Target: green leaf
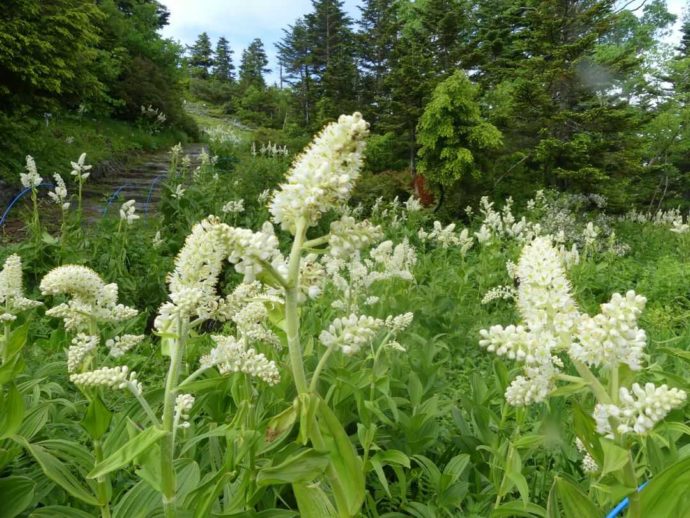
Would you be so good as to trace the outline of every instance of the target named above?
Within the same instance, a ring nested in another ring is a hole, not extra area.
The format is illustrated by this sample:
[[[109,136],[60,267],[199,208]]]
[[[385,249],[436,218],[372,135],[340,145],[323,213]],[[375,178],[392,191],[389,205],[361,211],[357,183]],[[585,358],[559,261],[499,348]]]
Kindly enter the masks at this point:
[[[380,451],[375,454],[375,457],[379,459],[383,465],[399,465],[410,469],[410,460],[408,456],[404,453],[398,450],[390,450],[386,450]]]
[[[133,486],[122,496],[113,509],[113,518],[131,518],[140,516],[142,517],[147,516],[156,509],[161,506],[160,494],[143,480],[141,480]]]
[[[582,490],[577,486],[564,478],[556,477],[554,481],[547,508],[547,515],[549,518],[561,516],[558,506],[559,501],[562,506],[564,518],[600,518],[603,514]]]
[[[94,514],[88,513],[84,511],[70,507],[58,505],[54,505],[45,507],[34,510],[29,516],[29,518],[54,518],[58,517],[63,518],[93,518]]]
[[[656,475],[640,493],[640,500],[642,511],[642,516],[684,516],[687,509],[688,494],[687,489],[690,484],[690,456],[673,464],[660,473]]]
[[[509,518],[521,516],[528,517],[546,517],[546,510],[542,507],[533,503],[525,504],[521,502],[509,502],[496,507],[492,511],[491,518],[502,518],[504,517]]]
[[[2,501],[0,507],[0,518],[14,518],[24,511],[32,502],[34,497],[35,482],[26,477],[16,476],[9,477],[0,479],[0,495],[2,495]]]
[[[294,493],[300,513],[300,518],[336,518],[338,515],[336,511],[328,497],[320,487],[316,486],[308,486],[296,483],[292,485]]]
[[[256,476],[257,485],[261,487],[270,485],[290,483],[309,482],[322,475],[328,465],[329,461],[327,452],[319,452],[313,449],[304,449],[295,454],[291,455],[284,461],[277,465],[261,469]]]
[[[23,349],[27,342],[29,327],[29,321],[13,330],[10,336],[6,349],[7,358],[11,359]]]
[[[291,432],[297,419],[297,405],[293,405],[271,419],[268,424],[265,434],[263,447],[259,449],[259,454],[263,454],[271,450],[280,445]]]
[[[128,464],[134,459],[148,450],[154,444],[168,433],[157,427],[150,427],[129,440],[121,447],[107,458],[97,464],[91,472],[86,477],[92,479],[102,476],[118,469]]]
[[[23,360],[20,355],[16,355],[14,358],[8,361],[1,366],[0,367],[0,386],[10,383],[24,368],[25,364]]]
[[[86,413],[80,423],[93,440],[99,440],[107,431],[110,425],[112,417],[112,414],[102,401],[99,395],[90,400]]]
[[[601,472],[601,476],[620,470],[627,464],[630,458],[630,455],[627,449],[620,447],[610,440],[606,439],[601,439],[601,444],[603,451],[604,458],[603,461],[603,466]]]
[[[31,454],[41,467],[46,476],[61,487],[68,493],[74,497],[90,505],[99,506],[99,503],[95,496],[86,488],[79,481],[68,468],[64,463],[49,453],[42,447],[36,444],[32,444],[22,437],[17,435],[10,437],[23,447]]]
[[[328,472],[328,477],[333,489],[339,513],[354,516],[358,514],[365,498],[365,483],[362,462],[344,429],[335,415],[324,401],[320,399],[319,412],[319,422],[324,438],[328,443],[328,435],[332,438],[333,444],[328,446],[331,463]]]
[[[12,382],[9,386],[6,394],[2,398],[0,405],[0,440],[8,437],[17,432],[22,422],[25,410],[25,405],[23,397],[15,385]]]

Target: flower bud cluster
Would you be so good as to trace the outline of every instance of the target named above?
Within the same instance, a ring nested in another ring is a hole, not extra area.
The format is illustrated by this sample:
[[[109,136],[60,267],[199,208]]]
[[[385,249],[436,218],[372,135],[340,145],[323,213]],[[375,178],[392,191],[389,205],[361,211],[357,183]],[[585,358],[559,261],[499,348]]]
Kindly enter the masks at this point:
[[[637,320],[644,308],[647,299],[630,290],[623,296],[617,293],[613,295],[610,302],[601,305],[601,313],[593,317],[583,314],[578,323],[577,340],[572,343],[569,353],[571,357],[580,361],[590,366],[616,368],[618,364],[626,364],[633,370],[640,370],[643,352],[646,344],[646,335],[645,331],[637,327]]]
[[[20,312],[34,308],[41,305],[41,302],[32,300],[25,297],[23,291],[22,268],[21,259],[19,255],[13,254],[6,259],[2,270],[0,270],[0,322],[12,322]]]
[[[239,213],[244,212],[245,208],[244,207],[244,199],[239,199],[241,200],[236,200],[230,201],[224,204],[222,208],[222,212],[228,214],[235,214]]]
[[[179,428],[188,428],[190,425],[189,421],[190,413],[195,401],[195,397],[192,395],[183,393],[177,395],[175,403],[174,416],[174,421]]]
[[[124,334],[126,335],[117,336],[111,339],[108,339],[105,344],[109,351],[109,355],[114,358],[119,358],[121,357],[143,341],[145,337],[144,335],[138,335]]]
[[[67,352],[67,368],[69,373],[75,373],[81,369],[85,361],[96,349],[100,341],[100,337],[83,333],[78,333],[72,340],[71,345]]]
[[[44,179],[38,174],[36,164],[32,156],[27,155],[25,168],[28,173],[20,173],[20,179],[23,187],[28,188],[34,189],[38,187]]]
[[[456,224],[452,223],[445,227],[438,221],[434,221],[432,231],[428,232],[423,229],[418,230],[418,237],[422,240],[432,242],[445,249],[453,247],[459,248],[462,256],[464,257],[474,244],[474,238],[469,233],[468,229],[464,229],[459,233],[455,233]]]
[[[69,301],[60,304],[47,311],[47,315],[64,319],[65,328],[69,331],[87,331],[92,320],[113,323],[122,321],[137,316],[137,311],[130,307],[117,303],[118,293],[117,284],[105,284],[98,274],[87,267],[76,265],[64,265],[51,270],[42,280],[40,284],[40,290],[45,295],[66,295],[71,297]]]
[[[354,252],[365,248],[372,245],[383,237],[383,233],[380,226],[374,225],[366,220],[358,222],[351,216],[343,215],[340,220],[332,222],[330,226],[329,245],[329,254],[335,257],[340,257],[344,258],[351,257]]]
[[[85,165],[86,153],[82,153],[76,162],[71,162],[72,170],[70,174],[78,179],[78,180],[83,181],[87,179],[90,175],[89,171],[91,170],[92,166],[90,165]]]
[[[676,388],[668,388],[666,384],[658,387],[651,383],[646,383],[643,388],[638,383],[634,383],[629,391],[625,386],[619,389],[619,404],[597,404],[593,414],[597,427],[597,432],[613,439],[614,433],[621,434],[633,433],[642,435],[648,432],[672,410],[681,406],[685,403],[687,396],[684,391]]]
[[[598,472],[600,468],[598,464],[595,459],[591,456],[582,442],[579,438],[576,438],[575,444],[577,449],[583,457],[582,456],[581,464],[583,472],[587,474],[593,474]]]
[[[362,164],[366,138],[368,134],[368,124],[358,112],[350,116],[342,115],[337,122],[327,125],[307,149],[296,159],[287,175],[286,181],[274,194],[269,206],[274,222],[281,225],[284,229],[294,233],[298,221],[303,219],[308,225],[314,225],[324,213],[341,205],[348,200],[355,182],[359,176]]]
[[[277,384],[280,380],[280,375],[275,362],[267,359],[265,355],[251,348],[248,348],[234,337],[216,335],[211,337],[217,344],[208,354],[202,357],[200,361],[201,367],[207,369],[215,366],[221,374],[241,372],[260,379],[271,385]]]
[[[278,247],[279,244],[272,225],[266,221],[259,232],[254,232],[249,229],[218,225],[216,231],[219,239],[223,244],[228,255],[228,260],[235,265],[237,271],[245,274],[245,280],[253,280],[254,276],[262,270],[260,262],[272,263],[275,258],[283,259]]]
[[[71,374],[70,381],[79,386],[84,387],[119,389],[130,389],[133,393],[140,394],[142,390],[141,384],[137,380],[135,371],[130,372],[128,366],[117,366],[115,367],[103,367],[89,372]]]
[[[496,300],[512,300],[516,298],[517,293],[515,288],[511,286],[498,286],[488,290],[485,294],[481,301],[481,304],[484,305],[488,304]]]
[[[132,199],[125,202],[121,205],[120,210],[120,219],[130,225],[141,217],[136,213],[136,206],[135,208],[136,201]]]
[[[53,176],[55,180],[55,186],[53,191],[48,192],[48,196],[52,199],[54,203],[61,206],[62,210],[68,210],[71,204],[67,201],[68,192],[64,181],[61,176],[57,172]]]
[[[385,321],[366,315],[356,315],[354,313],[346,317],[336,318],[331,324],[327,330],[323,330],[319,336],[319,340],[327,347],[337,347],[346,355],[354,355],[363,347],[371,343],[378,333],[385,325]]]

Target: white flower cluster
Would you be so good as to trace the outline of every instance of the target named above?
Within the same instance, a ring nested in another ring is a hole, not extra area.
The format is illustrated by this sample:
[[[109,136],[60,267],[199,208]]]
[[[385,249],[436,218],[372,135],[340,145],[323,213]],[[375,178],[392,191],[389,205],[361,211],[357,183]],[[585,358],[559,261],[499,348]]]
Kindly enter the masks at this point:
[[[270,222],[265,222],[260,231],[254,232],[249,229],[220,225],[216,226],[218,238],[223,244],[228,254],[228,260],[235,265],[237,271],[245,274],[245,280],[250,281],[262,270],[261,262],[271,263],[276,262],[278,266],[283,263],[284,259],[278,247],[279,243],[272,226]]]
[[[177,184],[175,190],[171,193],[171,197],[174,199],[178,199],[178,200],[183,198],[185,191],[181,184]]]
[[[135,208],[136,201],[132,199],[125,202],[121,205],[119,213],[120,213],[120,219],[130,225],[141,217],[136,213],[136,206]]]
[[[324,213],[345,203],[350,196],[351,191],[360,173],[365,145],[365,138],[368,134],[368,124],[358,112],[350,116],[342,115],[337,122],[329,125],[318,135],[308,149],[296,159],[287,175],[286,181],[274,194],[269,208],[275,222],[293,234],[296,230],[297,221],[304,219],[308,225],[314,225]]]
[[[156,249],[160,248],[164,243],[164,241],[162,238],[160,230],[158,230],[152,239],[152,246]]]
[[[377,242],[384,236],[380,226],[374,225],[366,220],[358,222],[351,216],[343,215],[340,220],[332,222],[330,226],[329,242],[329,254],[335,257],[347,258],[352,256],[355,251],[363,249]]]
[[[646,212],[648,213],[638,212],[634,209],[626,214],[622,219],[639,223],[650,223],[655,225],[669,228],[673,232],[677,234],[684,234],[690,231],[690,222],[687,217],[685,219],[678,208],[666,210],[659,210],[655,213]]]
[[[319,340],[327,347],[338,347],[344,355],[354,355],[363,347],[369,345],[374,339],[378,333],[385,325],[385,321],[366,315],[356,315],[354,313],[346,317],[337,318],[332,322],[327,330],[323,330],[319,336]]]
[[[192,394],[178,394],[175,401],[174,418],[175,426],[181,428],[189,428],[190,424],[189,422],[190,412],[195,402],[195,398]]]
[[[67,367],[69,373],[73,373],[79,370],[83,365],[85,361],[96,349],[100,341],[100,337],[83,333],[78,333],[72,340],[71,345],[67,352]]]
[[[85,164],[86,153],[82,153],[76,162],[71,162],[72,171],[69,173],[80,181],[86,180],[90,176],[89,172],[93,166]]]
[[[493,204],[486,196],[481,198],[480,203],[480,210],[483,220],[481,225],[479,231],[475,232],[475,236],[480,244],[485,244],[490,242],[495,238],[503,238],[514,239],[520,242],[528,242],[535,237],[542,233],[541,226],[537,223],[528,222],[524,216],[518,221],[512,213],[513,201],[511,197],[507,198],[503,207],[500,212],[496,211]]]
[[[0,272],[0,322],[8,323],[14,321],[19,313],[41,305],[42,303],[25,297],[23,291],[22,268],[20,255],[12,254],[5,260],[3,268]]]
[[[41,280],[40,289],[43,295],[66,295],[70,297],[68,301],[55,306],[46,312],[46,315],[64,319],[65,328],[69,331],[77,331],[88,332],[89,326],[92,320],[112,323],[122,321],[137,316],[137,310],[117,303],[118,293],[118,284],[105,284],[98,274],[89,268],[77,265],[66,265],[55,268]]]
[[[626,364],[633,370],[640,370],[643,352],[646,344],[646,334],[644,330],[637,327],[637,319],[645,307],[646,299],[632,291],[628,291],[625,296],[615,293],[609,302],[601,305],[601,313],[595,316],[582,315],[578,323],[577,340],[572,343],[569,352],[570,356],[590,366],[598,367],[603,366],[616,366],[620,364]]]
[[[117,336],[111,339],[108,339],[105,344],[109,351],[109,355],[114,358],[119,358],[121,357],[143,341],[145,337],[144,335],[138,335],[124,334],[126,335]]]
[[[43,181],[42,177],[38,174],[36,165],[34,160],[32,156],[27,155],[25,168],[27,172],[20,174],[20,179],[23,187],[28,188],[34,189],[38,187],[41,183]]]
[[[452,223],[445,227],[438,221],[434,221],[433,226],[433,230],[430,232],[425,231],[423,228],[418,231],[418,236],[421,240],[433,242],[445,249],[452,247],[456,247],[460,249],[460,253],[464,257],[474,244],[474,238],[469,235],[469,230],[465,228],[458,233],[455,232],[456,224]]]
[[[264,303],[257,300],[252,300],[244,305],[232,314],[231,320],[235,323],[239,334],[246,340],[252,342],[264,342],[270,344],[276,348],[280,348],[282,345],[277,335],[270,330],[266,323],[268,319],[268,311]]]
[[[222,212],[228,214],[235,214],[243,212],[245,210],[244,205],[244,199],[239,199],[241,200],[236,200],[230,201],[224,204],[222,208]]]
[[[594,458],[590,455],[585,446],[579,438],[576,438],[575,444],[577,449],[582,456],[581,464],[583,472],[587,474],[593,474],[598,472],[600,468],[598,464]]]
[[[142,393],[142,387],[138,380],[134,371],[130,372],[128,366],[118,366],[114,367],[103,367],[95,370],[82,373],[75,373],[70,375],[70,381],[79,386],[83,387],[119,389],[128,389],[137,394]]]
[[[485,294],[481,301],[481,304],[484,305],[488,304],[496,300],[512,300],[516,298],[517,292],[515,288],[511,286],[498,286],[488,290]]]
[[[637,327],[637,320],[647,300],[631,291],[624,296],[615,293],[609,302],[601,305],[601,313],[593,317],[578,312],[557,251],[547,237],[539,237],[525,247],[517,267],[518,289],[518,307],[526,325],[494,326],[481,332],[480,345],[489,351],[523,363],[523,375],[517,377],[506,391],[506,399],[511,405],[519,406],[544,401],[555,386],[556,377],[564,365],[557,353],[566,353],[571,360],[590,366],[613,370],[624,364],[633,370],[640,370],[646,339],[645,332]],[[672,409],[685,401],[685,392],[663,386],[658,388],[649,383],[643,388],[635,382],[632,387],[632,393],[626,388],[621,388],[619,394],[620,404],[598,403],[593,413],[599,433],[609,435],[633,432],[640,434],[647,432]],[[615,428],[610,424],[615,420]]]
[[[614,433],[623,434],[631,433],[640,434],[646,434],[673,409],[680,407],[685,403],[687,396],[685,392],[676,388],[668,388],[665,384],[658,387],[651,383],[646,383],[643,388],[638,383],[634,383],[629,391],[627,388],[620,388],[619,395],[620,404],[597,404],[593,414],[597,427],[597,432],[613,439]]]
[[[415,196],[410,196],[404,203],[405,208],[408,213],[419,212],[424,208],[420,200]]]
[[[589,247],[593,246],[596,242],[600,234],[600,229],[596,226],[595,226],[593,222],[588,222],[583,232],[583,238],[585,246]]]
[[[217,344],[209,353],[201,358],[200,363],[202,368],[207,369],[215,366],[221,374],[236,373],[244,373],[258,378],[271,385],[277,384],[280,380],[280,375],[275,362],[267,359],[265,355],[245,346],[242,342],[231,336],[216,335],[211,337]]]
[[[69,210],[70,204],[67,200],[68,192],[64,181],[61,176],[57,172],[53,175],[55,180],[55,185],[54,190],[48,193],[49,197],[53,200],[54,203],[61,206],[62,210]]]

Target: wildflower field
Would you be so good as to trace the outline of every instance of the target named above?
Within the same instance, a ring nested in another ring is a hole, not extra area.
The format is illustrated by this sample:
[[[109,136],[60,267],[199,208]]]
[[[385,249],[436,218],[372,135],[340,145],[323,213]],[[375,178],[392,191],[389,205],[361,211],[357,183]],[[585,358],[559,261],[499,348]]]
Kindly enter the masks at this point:
[[[197,165],[177,146],[170,151],[170,169],[157,210],[142,214],[134,200],[119,200],[120,208],[95,221],[82,213],[82,191],[91,180],[88,155],[76,156],[45,190],[42,166],[28,155],[21,182],[29,194],[21,211],[27,229],[23,240],[7,239],[0,249],[0,386],[0,516],[61,517],[457,517],[514,517],[685,516],[690,505],[690,432],[687,399],[690,352],[690,226],[678,210],[609,215],[603,196],[536,191],[525,205],[486,196],[453,222],[442,222],[414,196],[352,204],[365,160],[369,126],[358,112],[328,124],[299,155],[280,143],[258,145],[229,127],[214,129]]]

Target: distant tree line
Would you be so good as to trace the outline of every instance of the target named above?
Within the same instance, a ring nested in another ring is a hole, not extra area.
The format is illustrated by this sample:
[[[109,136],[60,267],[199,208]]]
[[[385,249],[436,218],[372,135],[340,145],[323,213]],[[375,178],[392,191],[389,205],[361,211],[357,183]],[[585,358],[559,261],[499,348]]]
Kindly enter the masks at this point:
[[[612,0],[363,0],[356,24],[346,13],[341,0],[312,0],[312,11],[287,27],[278,45],[281,88],[268,87],[259,78],[265,71],[263,45],[253,45],[243,53],[237,88],[228,109],[262,124],[313,131],[342,112],[361,110],[378,136],[371,142],[375,168],[408,168],[460,195],[487,189],[516,193],[539,186],[602,192],[620,207],[635,201],[659,201],[663,191],[668,198],[690,196],[690,18],[684,20],[680,46],[667,50],[661,40],[676,20],[662,0],[618,4]],[[214,67],[209,61],[194,63],[201,37],[192,50],[190,65],[199,67],[199,74],[215,74],[230,82],[235,80],[224,57]],[[216,56],[230,55],[219,40]],[[210,40],[200,45],[210,52]]]

